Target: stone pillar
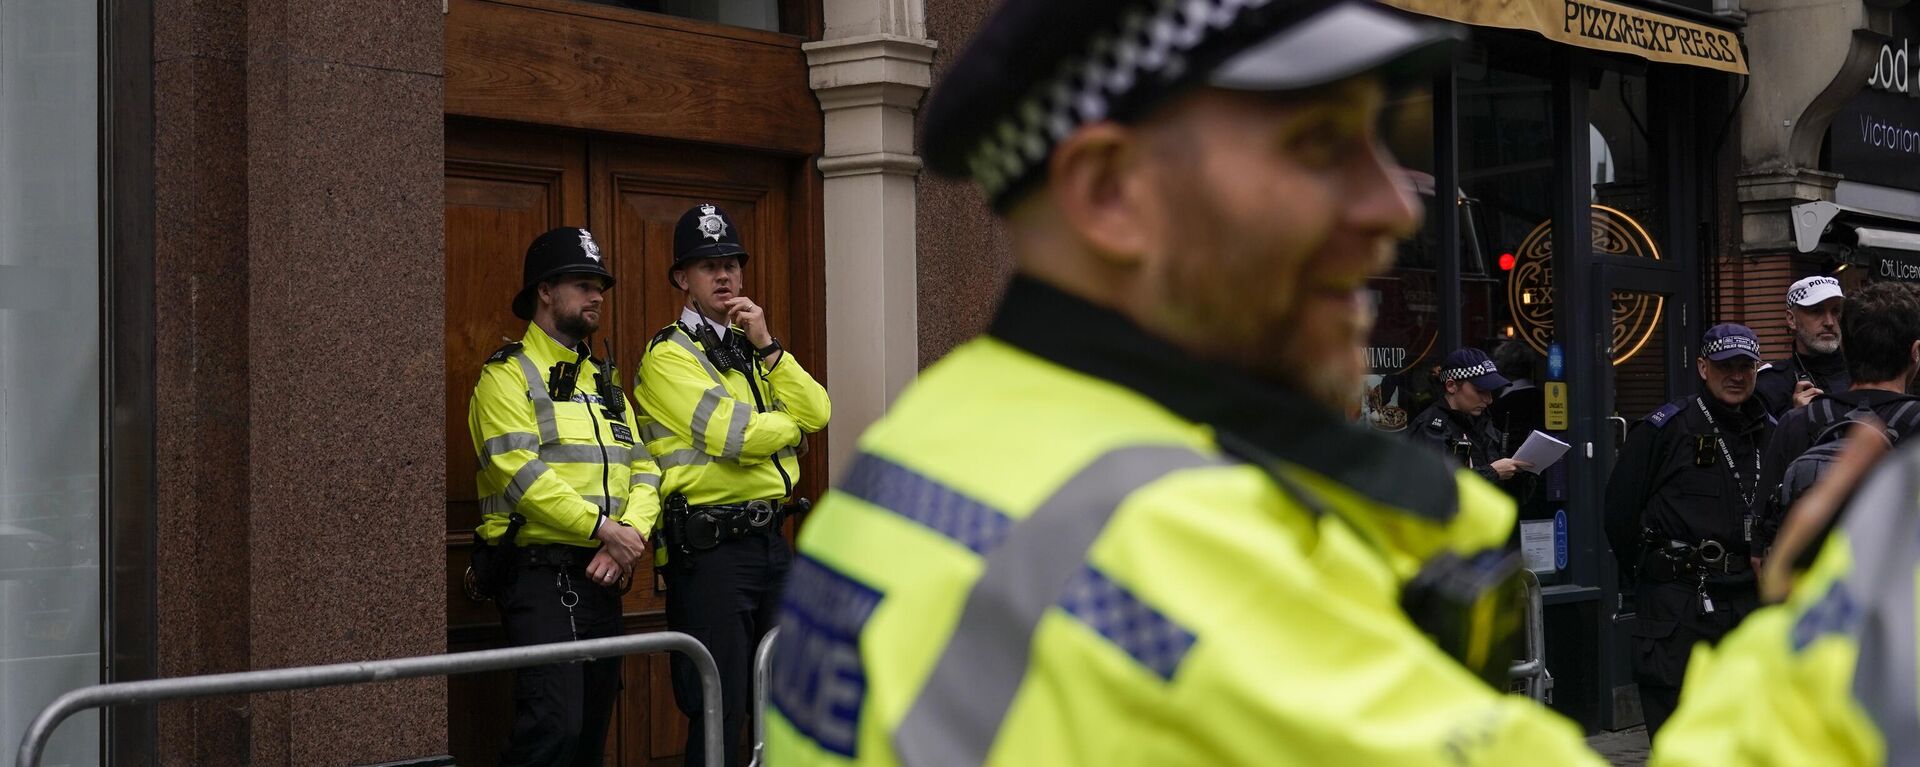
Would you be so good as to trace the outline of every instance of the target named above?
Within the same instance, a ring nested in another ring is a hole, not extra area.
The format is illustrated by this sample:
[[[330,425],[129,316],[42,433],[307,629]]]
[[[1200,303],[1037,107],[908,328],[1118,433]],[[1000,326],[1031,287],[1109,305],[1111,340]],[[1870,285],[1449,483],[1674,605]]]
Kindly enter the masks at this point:
[[[825,113],[824,153],[817,164],[824,177],[824,233],[826,260],[827,377],[834,401],[833,438],[830,442],[829,471],[835,477],[846,467],[860,433],[883,414],[894,396],[917,374],[919,361],[916,268],[916,182],[922,164],[914,149],[914,114],[930,82],[935,43],[925,39],[920,0],[828,0],[824,3],[826,39],[805,45],[811,71],[810,80]]]

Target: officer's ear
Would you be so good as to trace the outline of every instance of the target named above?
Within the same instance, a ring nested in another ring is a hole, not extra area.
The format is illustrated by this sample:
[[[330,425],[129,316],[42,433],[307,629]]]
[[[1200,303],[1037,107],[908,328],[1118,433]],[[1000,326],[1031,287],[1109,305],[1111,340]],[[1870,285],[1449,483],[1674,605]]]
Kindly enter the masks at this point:
[[[684,269],[675,269],[670,272],[670,282],[678,289],[684,291],[688,290],[686,278]]]
[[[1049,158],[1047,194],[1073,233],[1105,259],[1132,265],[1156,242],[1155,221],[1160,217],[1152,214],[1152,181],[1147,174],[1148,147],[1137,129],[1111,122],[1101,122],[1080,128],[1057,145]]]
[[[1708,380],[1708,368],[1711,363],[1703,356],[1696,357],[1696,362],[1697,374],[1702,381]]]

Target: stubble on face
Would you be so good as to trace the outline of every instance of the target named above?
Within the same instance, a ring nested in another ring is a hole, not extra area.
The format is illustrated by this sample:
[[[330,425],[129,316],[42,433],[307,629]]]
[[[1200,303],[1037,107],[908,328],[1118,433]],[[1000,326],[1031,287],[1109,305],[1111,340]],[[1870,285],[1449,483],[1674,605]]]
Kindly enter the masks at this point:
[[[1158,141],[1155,146],[1163,161],[1160,189],[1177,232],[1169,252],[1147,260],[1150,305],[1157,307],[1155,322],[1202,356],[1286,385],[1326,407],[1342,411],[1357,394],[1367,373],[1363,351],[1376,316],[1363,279],[1392,265],[1395,240],[1372,233],[1356,236],[1337,227],[1341,202],[1324,185],[1282,163],[1247,168],[1246,152],[1261,158],[1263,133],[1233,133],[1240,125],[1229,122],[1226,139],[1218,142]]]

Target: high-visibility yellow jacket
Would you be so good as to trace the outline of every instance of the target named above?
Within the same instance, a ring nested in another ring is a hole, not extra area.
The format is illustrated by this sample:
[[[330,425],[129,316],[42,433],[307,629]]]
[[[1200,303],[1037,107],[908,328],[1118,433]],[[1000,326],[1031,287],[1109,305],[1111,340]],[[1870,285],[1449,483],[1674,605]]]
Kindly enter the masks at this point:
[[[1106,311],[1033,281],[1017,277],[990,332],[926,371],[861,440],[858,458],[804,526],[786,592],[772,674],[768,745],[771,765],[1318,765],[1599,764],[1573,724],[1528,699],[1498,693],[1438,648],[1398,608],[1400,588],[1433,554],[1498,548],[1513,525],[1513,504],[1488,483],[1398,441],[1357,429],[1289,392],[1200,363]],[[1229,427],[1235,441],[1276,456],[1288,487],[1222,449]]]
[[[1888,457],[1853,498],[1808,571],[1800,576],[1785,603],[1756,611],[1716,646],[1695,646],[1678,708],[1653,744],[1652,765],[1920,765],[1920,648],[1916,647],[1916,584],[1920,584],[1920,506],[1914,489],[1920,478],[1920,453],[1910,446]]]
[[[804,435],[826,427],[831,413],[827,392],[805,370],[791,352],[783,352],[771,370],[754,359],[754,381],[738,370],[719,371],[709,360],[702,345],[678,321],[656,335],[643,360],[634,386],[636,397],[653,422],[643,429],[644,439],[663,472],[662,495],[683,494],[693,506],[784,498],[800,478],[796,449]]]
[[[604,516],[642,531],[651,530],[659,514],[659,469],[638,438],[642,419],[629,402],[617,419],[613,418],[593,383],[601,368],[590,356],[583,362],[571,397],[555,401],[547,388],[550,371],[557,362],[574,363],[581,355],[561,345],[532,323],[521,342],[504,347],[488,359],[469,405],[469,430],[478,460],[477,481],[483,520],[476,532],[483,540],[496,541],[507,527],[509,514],[517,511],[528,520],[515,539],[520,544],[556,543],[588,547],[600,545],[593,535]]]

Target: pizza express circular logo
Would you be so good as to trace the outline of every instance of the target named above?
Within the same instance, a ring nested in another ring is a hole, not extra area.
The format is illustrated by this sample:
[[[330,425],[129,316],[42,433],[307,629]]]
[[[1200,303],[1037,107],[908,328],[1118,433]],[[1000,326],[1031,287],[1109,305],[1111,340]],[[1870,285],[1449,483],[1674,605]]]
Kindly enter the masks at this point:
[[[1507,289],[1515,336],[1543,355],[1554,339],[1554,295],[1552,271],[1553,239],[1552,221],[1539,224],[1514,252],[1515,264],[1508,281]],[[1616,290],[1613,294],[1610,357],[1615,366],[1632,358],[1648,342],[1659,323],[1664,300],[1660,295]],[[1638,222],[1619,210],[1595,204],[1591,208],[1594,250],[1597,254],[1655,260],[1661,259],[1656,243]]]

